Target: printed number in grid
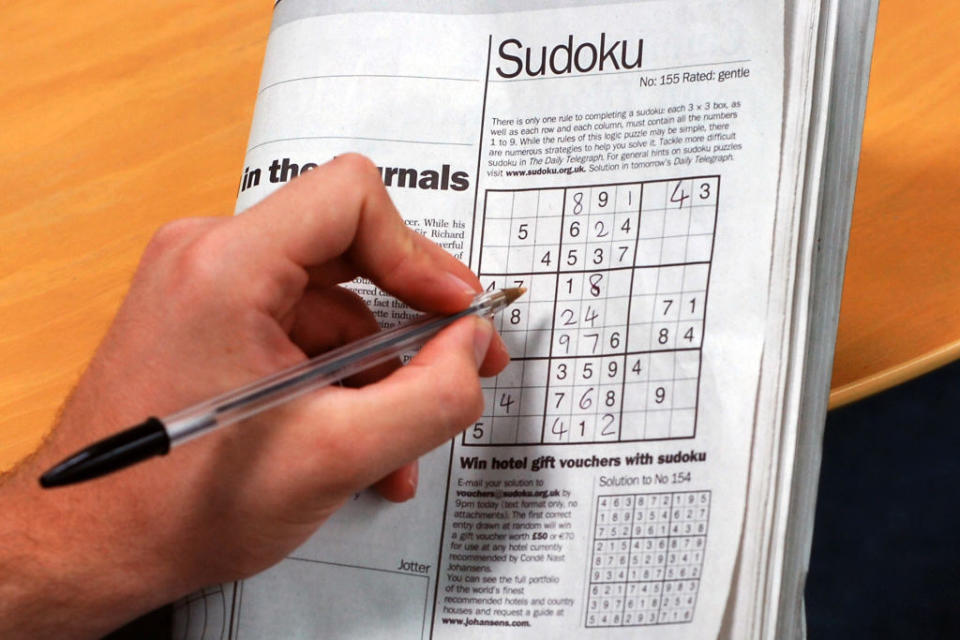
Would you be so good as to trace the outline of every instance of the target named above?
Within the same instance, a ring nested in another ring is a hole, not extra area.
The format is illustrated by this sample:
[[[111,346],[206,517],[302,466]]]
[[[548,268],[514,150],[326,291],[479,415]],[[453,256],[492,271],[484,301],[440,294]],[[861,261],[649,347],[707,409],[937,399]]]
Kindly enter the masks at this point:
[[[691,622],[694,615],[707,537],[711,493],[706,491],[664,493],[601,495],[597,499],[585,621],[587,627],[639,626]]]
[[[494,320],[513,358],[506,370],[484,384],[485,408],[482,417],[462,436],[465,445],[555,444],[688,438],[695,436],[700,364],[709,273],[717,211],[719,176],[570,188],[485,192],[478,273],[487,290],[525,286],[528,293]]]

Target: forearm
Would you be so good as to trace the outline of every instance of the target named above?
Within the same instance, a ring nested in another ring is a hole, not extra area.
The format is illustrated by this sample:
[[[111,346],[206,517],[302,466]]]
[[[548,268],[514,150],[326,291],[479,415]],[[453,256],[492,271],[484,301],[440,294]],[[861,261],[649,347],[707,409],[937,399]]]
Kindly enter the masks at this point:
[[[132,497],[110,490],[117,485],[83,485],[67,490],[43,491],[36,480],[45,468],[60,458],[75,438],[63,436],[87,430],[63,423],[51,439],[36,455],[2,481],[3,516],[0,520],[0,638],[97,638],[142,613],[172,600],[184,586],[173,582],[174,574],[165,568],[154,542],[138,530],[139,515],[149,499],[132,505]]]

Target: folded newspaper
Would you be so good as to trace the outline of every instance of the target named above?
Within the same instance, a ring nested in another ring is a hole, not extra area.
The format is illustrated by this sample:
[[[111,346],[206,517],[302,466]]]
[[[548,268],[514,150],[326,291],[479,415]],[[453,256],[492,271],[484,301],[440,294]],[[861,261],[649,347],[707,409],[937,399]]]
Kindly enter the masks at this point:
[[[238,214],[296,176],[348,150],[369,155],[407,223],[474,269],[486,289],[525,286],[529,293],[495,321],[514,359],[502,374],[486,381],[484,414],[459,437],[423,458],[418,496],[405,504],[389,504],[371,493],[360,494],[283,562],[245,581],[207,590],[179,604],[177,638],[789,638],[803,635],[802,590],[810,542],[819,453],[876,10],[875,1],[676,0],[621,3],[525,0],[383,2],[335,0],[281,0],[276,4],[237,201]],[[412,312],[363,279],[347,284],[363,295],[385,328],[406,320]]]

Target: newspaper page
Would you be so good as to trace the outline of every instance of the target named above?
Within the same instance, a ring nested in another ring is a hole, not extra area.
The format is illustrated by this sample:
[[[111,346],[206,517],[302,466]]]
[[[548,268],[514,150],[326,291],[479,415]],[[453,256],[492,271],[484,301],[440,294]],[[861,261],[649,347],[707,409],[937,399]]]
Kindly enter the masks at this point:
[[[393,505],[368,492],[360,494],[287,559],[242,583],[206,590],[181,606],[178,635],[207,638],[404,638],[577,637],[715,638],[728,603],[742,530],[771,274],[783,100],[784,4],[758,0],[641,1],[632,3],[464,2],[380,3],[282,0],[276,7],[236,206],[239,213],[288,181],[345,151],[371,157],[408,225],[441,245],[476,271],[486,289],[523,285],[529,292],[495,321],[514,359],[502,375],[485,381],[485,413],[453,441],[423,458],[417,498]],[[362,279],[347,285],[362,294],[385,328],[411,318],[414,313]]]

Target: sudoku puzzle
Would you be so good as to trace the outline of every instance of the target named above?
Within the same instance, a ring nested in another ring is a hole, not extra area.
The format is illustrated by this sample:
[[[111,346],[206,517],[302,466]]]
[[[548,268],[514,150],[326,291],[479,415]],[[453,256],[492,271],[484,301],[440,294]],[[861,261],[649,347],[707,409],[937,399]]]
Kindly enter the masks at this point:
[[[692,621],[696,604],[708,531],[711,491],[690,491],[684,492],[601,495],[597,498],[585,621],[586,627],[614,627],[682,623]]]
[[[498,377],[484,381],[485,408],[482,417],[462,435],[464,445],[567,444],[571,443],[662,440],[693,437],[696,431],[701,357],[709,278],[718,205],[719,176],[560,188],[485,191],[477,270],[485,289],[525,286],[528,293],[500,314],[495,321],[513,360]]]

